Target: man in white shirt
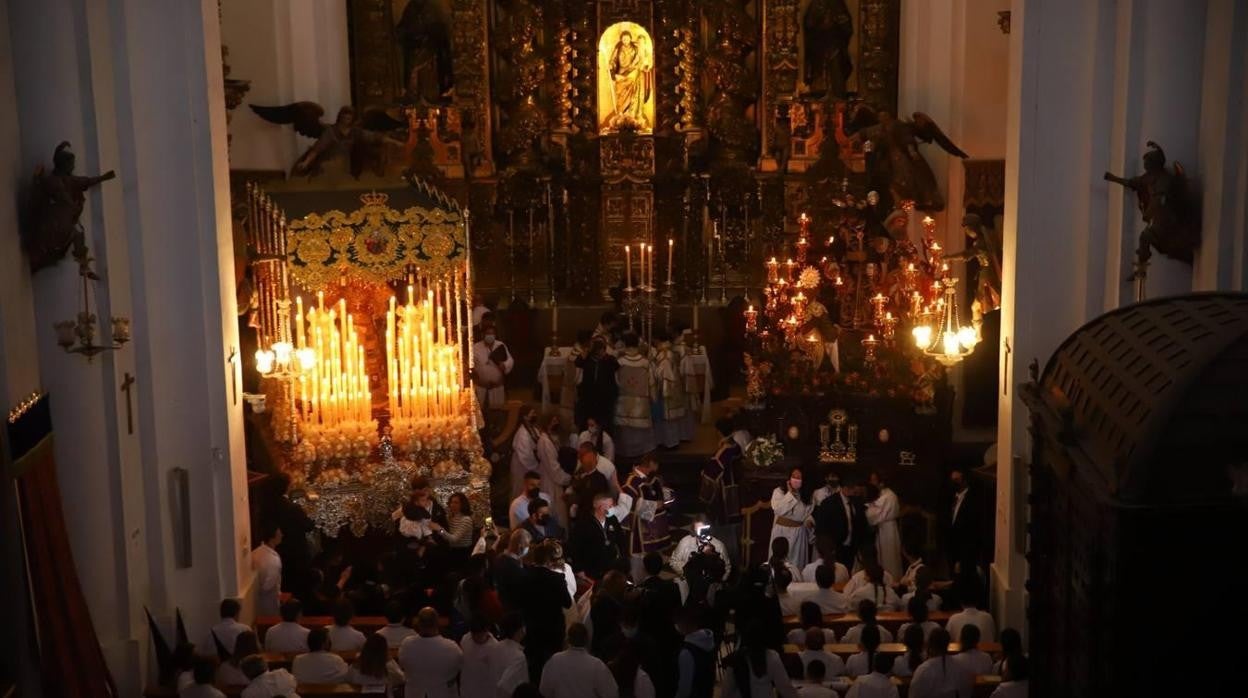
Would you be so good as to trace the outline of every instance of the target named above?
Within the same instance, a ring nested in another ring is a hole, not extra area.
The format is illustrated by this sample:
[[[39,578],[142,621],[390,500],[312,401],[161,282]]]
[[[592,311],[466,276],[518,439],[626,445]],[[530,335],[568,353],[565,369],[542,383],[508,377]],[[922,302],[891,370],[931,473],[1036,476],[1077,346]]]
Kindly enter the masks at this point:
[[[552,656],[543,669],[540,684],[540,692],[544,698],[618,698],[618,687],[612,674],[606,665],[588,652],[589,634],[585,624],[575,622],[567,631],[568,649]]]
[[[812,601],[818,604],[824,614],[843,614],[849,612],[849,603],[846,597],[834,589],[835,575],[833,568],[825,565],[815,568],[815,589],[806,596],[806,600]]]
[[[830,677],[845,675],[845,663],[838,655],[832,654],[824,650],[825,636],[820,628],[811,628],[806,631],[804,649],[798,653],[803,667],[807,667],[813,662],[819,662],[823,664],[825,669],[825,676]]]
[[[514,530],[520,527],[529,517],[529,502],[540,497],[549,504],[555,501],[552,494],[541,491],[541,473],[535,470],[529,470],[523,474],[523,484],[519,494],[512,501],[509,507],[509,527]]]
[[[323,628],[316,628],[309,631],[308,640],[309,652],[295,657],[292,663],[291,672],[298,683],[337,683],[345,680],[349,667],[343,658],[329,651],[328,642],[328,631]]]
[[[472,620],[469,633],[463,636],[460,645],[463,656],[463,663],[460,682],[460,698],[494,698],[503,669],[497,652],[499,643],[490,632],[489,624],[482,614],[477,614]]]
[[[224,655],[228,656],[234,654],[235,641],[239,634],[251,630],[249,626],[238,621],[238,617],[241,611],[241,605],[237,599],[228,598],[221,601],[219,613],[220,622],[212,626],[211,631],[214,646],[224,651]]]
[[[499,669],[499,680],[496,686],[495,698],[511,698],[517,686],[530,681],[527,661],[522,643],[525,636],[525,629],[521,615],[513,612],[503,617],[499,624],[501,639],[496,648],[497,662]]]
[[[817,568],[824,565],[831,565],[834,571],[834,583],[843,585],[848,583],[850,576],[848,568],[837,560],[836,551],[836,542],[834,538],[825,535],[816,537],[815,546],[818,557],[801,570],[802,580],[813,581],[817,573]]]
[[[350,601],[343,599],[334,606],[333,623],[327,627],[330,649],[335,652],[359,652],[363,647],[366,639],[364,633],[352,627],[350,623],[354,615],[354,609]]]
[[[990,612],[978,610],[982,604],[983,596],[982,586],[974,575],[961,575],[956,583],[955,593],[962,604],[962,610],[952,615],[949,619],[946,626],[951,636],[960,637],[963,627],[968,624],[974,624],[979,628],[982,641],[989,642],[995,642],[997,637],[997,631],[994,619]]]
[[[215,687],[214,682],[216,671],[216,663],[210,659],[201,657],[196,660],[193,666],[193,682],[179,690],[178,698],[225,698],[224,694]]]
[[[496,328],[492,322],[486,321],[481,325],[481,340],[473,345],[474,381],[478,402],[484,410],[501,410],[505,402],[505,390],[504,383],[506,375],[510,373],[514,365],[514,357],[504,343],[497,340]]]
[[[404,640],[398,651],[397,660],[407,678],[405,698],[454,698],[458,693],[455,682],[460,673],[463,661],[463,655],[460,647],[450,640],[440,636],[437,610],[427,606],[416,615],[417,635]]]
[[[256,574],[256,612],[258,616],[273,616],[279,613],[282,576],[282,561],[275,548],[282,542],[283,533],[281,529],[275,526],[268,526],[262,533],[261,544],[252,551],[252,567]]]
[[[300,698],[296,692],[297,682],[294,676],[284,669],[268,670],[265,660],[260,655],[252,655],[243,660],[240,667],[250,683],[241,691],[241,698]]]
[[[897,686],[893,684],[888,674],[893,658],[880,652],[875,658],[875,665],[872,672],[857,679],[846,694],[846,698],[899,698],[899,693]]]
[[[401,603],[391,601],[386,608],[387,625],[377,630],[376,634],[383,637],[387,642],[388,647],[392,650],[397,649],[403,640],[416,634],[414,630],[406,625],[406,619]]]
[[[823,661],[814,660],[805,666],[805,682],[795,686],[797,691],[798,698],[840,698],[833,688],[824,685],[826,674],[826,665]]]
[[[310,630],[300,624],[302,613],[301,603],[297,600],[292,599],[281,606],[281,622],[269,628],[264,634],[264,648],[266,652],[280,653],[305,652],[309,650],[307,640]]]

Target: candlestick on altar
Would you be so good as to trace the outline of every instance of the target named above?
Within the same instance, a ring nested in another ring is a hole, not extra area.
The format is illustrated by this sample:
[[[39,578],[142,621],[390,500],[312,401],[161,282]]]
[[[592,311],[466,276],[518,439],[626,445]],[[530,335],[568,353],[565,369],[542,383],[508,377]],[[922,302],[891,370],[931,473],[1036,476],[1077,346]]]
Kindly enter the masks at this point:
[[[673,275],[674,243],[674,239],[670,238],[669,237],[668,242],[667,273],[667,283],[673,283]]]
[[[632,290],[631,269],[631,254],[629,245],[624,245],[625,257],[626,265],[625,263],[626,273],[626,290]]]

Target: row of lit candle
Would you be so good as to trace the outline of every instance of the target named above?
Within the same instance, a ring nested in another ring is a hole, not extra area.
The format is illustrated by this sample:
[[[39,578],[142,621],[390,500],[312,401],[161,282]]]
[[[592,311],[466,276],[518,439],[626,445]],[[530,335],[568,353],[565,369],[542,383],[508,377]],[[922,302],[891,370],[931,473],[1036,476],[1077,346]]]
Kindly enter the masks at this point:
[[[323,292],[318,292],[317,308],[309,308],[305,314],[301,297],[296,299],[296,346],[303,370],[298,377],[300,412],[307,423],[333,427],[349,422],[369,422],[372,418],[370,379],[367,371],[364,348],[355,329],[352,315],[347,312],[345,300],[340,300],[336,306],[326,310]],[[304,356],[311,358],[305,365]]]
[[[393,419],[431,419],[457,416],[462,413],[465,387],[462,376],[463,346],[459,341],[458,330],[462,330],[458,284],[434,281],[429,284],[424,297],[417,303],[414,286],[409,285],[407,303],[399,308],[394,297],[390,298],[386,339],[390,413]]]
[[[654,246],[646,243],[637,244],[638,252],[638,289],[655,288],[654,273]],[[631,245],[623,245],[625,254],[626,288],[631,290],[633,286]],[[667,283],[673,283],[674,257],[674,239],[668,238],[667,268]]]

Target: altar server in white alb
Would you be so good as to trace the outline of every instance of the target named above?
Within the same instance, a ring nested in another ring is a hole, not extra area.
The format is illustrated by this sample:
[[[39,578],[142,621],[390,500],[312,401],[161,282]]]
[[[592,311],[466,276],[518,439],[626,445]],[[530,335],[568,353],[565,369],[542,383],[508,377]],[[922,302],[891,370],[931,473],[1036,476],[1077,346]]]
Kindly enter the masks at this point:
[[[654,396],[653,376],[650,361],[639,349],[640,342],[637,334],[629,333],[624,338],[625,351],[619,359],[619,369],[616,376],[619,392],[617,400],[615,416],[618,438],[616,442],[616,452],[624,458],[633,458],[647,453],[655,449],[655,438],[651,407]]]
[[[901,578],[903,571],[899,530],[897,521],[900,515],[900,506],[897,494],[886,485],[878,473],[874,472],[869,475],[868,485],[871,489],[878,490],[878,496],[872,501],[867,503],[865,513],[868,521],[876,530],[877,561],[893,579]]]
[[[657,349],[653,361],[654,381],[661,408],[658,412],[658,420],[654,429],[658,443],[665,448],[675,448],[680,445],[682,431],[688,412],[687,398],[678,358],[673,349],[669,333],[659,333],[657,340]]]
[[[790,473],[790,477],[783,486],[774,489],[770,502],[774,516],[770,539],[785,538],[789,544],[789,562],[799,571],[808,564],[810,539],[813,523],[811,516],[813,509],[808,492],[803,491],[803,471],[799,468],[794,468]]]
[[[692,332],[682,326],[677,327],[678,334],[673,343],[672,350],[676,357],[676,364],[681,387],[685,394],[687,408],[685,417],[680,423],[680,441],[690,441],[694,439],[704,392],[698,389],[698,373],[693,364],[691,357],[694,350]],[[701,379],[705,381],[704,374]]]
[[[527,407],[522,413],[520,424],[513,437],[510,470],[511,493],[513,497],[522,493],[524,489],[524,477],[526,473],[539,471],[540,465],[538,454],[538,440],[539,436],[537,426],[538,412],[535,407]]]
[[[437,611],[429,606],[418,612],[416,623],[418,635],[404,639],[397,653],[397,660],[406,677],[405,698],[453,698],[459,695],[456,681],[463,665],[463,652],[455,642],[441,636]]]
[[[505,378],[511,371],[514,366],[514,357],[505,344],[497,339],[496,328],[491,322],[487,321],[481,327],[481,340],[473,344],[473,376],[477,399],[483,409],[502,409],[505,402]]]
[[[261,533],[261,544],[252,551],[252,566],[256,573],[256,615],[278,615],[280,608],[280,599],[282,576],[282,560],[275,548],[282,543],[283,532],[280,528],[273,526]]]

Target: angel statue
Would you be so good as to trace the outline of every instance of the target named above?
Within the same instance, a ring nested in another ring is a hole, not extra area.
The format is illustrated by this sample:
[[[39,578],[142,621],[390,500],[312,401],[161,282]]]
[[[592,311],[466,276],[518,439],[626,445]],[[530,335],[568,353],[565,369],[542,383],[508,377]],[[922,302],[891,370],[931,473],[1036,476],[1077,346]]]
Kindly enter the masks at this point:
[[[934,141],[947,152],[960,158],[968,158],[967,154],[956,146],[930,117],[921,112],[914,112],[911,120],[896,120],[891,113],[881,110],[874,114],[874,124],[865,126],[854,133],[853,139],[863,144],[863,148],[874,155],[870,158],[873,181],[888,181],[894,201],[913,200],[917,209],[925,211],[942,211],[946,206],[930,167],[918,149],[919,142],[930,143]],[[866,117],[870,121],[869,107],[865,107],[868,111],[855,119]]]
[[[1173,173],[1167,172],[1164,152],[1155,142],[1149,141],[1143,159],[1145,173],[1131,178],[1122,178],[1106,172],[1103,179],[1122,185],[1137,194],[1139,208],[1146,226],[1142,232],[1136,253],[1137,259],[1133,278],[1139,278],[1151,257],[1151,248],[1155,248],[1164,255],[1191,265],[1200,240],[1200,213],[1194,197],[1190,193],[1184,168],[1178,162],[1174,162]]]
[[[961,252],[946,256],[947,261],[967,261],[974,259],[978,264],[975,299],[972,303],[973,323],[977,327],[981,324],[983,315],[999,308],[1001,296],[1003,246],[996,229],[989,225],[985,225],[977,214],[969,213],[964,216],[962,225],[964,232],[970,239],[968,247]]]
[[[806,310],[806,320],[800,329],[799,343],[810,356],[813,366],[817,369],[822,369],[825,357],[834,372],[840,372],[839,349],[838,344],[840,328],[830,316],[825,306],[817,300],[811,300]]]
[[[80,222],[85,203],[85,192],[99,184],[115,178],[115,172],[111,170],[97,176],[79,176],[73,174],[76,160],[68,142],[61,142],[55,149],[53,159],[53,171],[47,175],[41,165],[35,173],[28,203],[26,223],[23,227],[23,245],[30,259],[32,273],[57,263],[70,249],[82,275],[94,279],[100,278],[90,269],[91,258],[86,244],[85,231]]]
[[[322,174],[325,165],[339,159],[349,158],[351,176],[358,179],[367,167],[383,177],[386,161],[384,146],[386,142],[404,146],[403,141],[386,136],[391,132],[408,127],[406,122],[394,119],[381,109],[368,109],[358,122],[355,110],[352,106],[342,106],[332,124],[321,121],[326,111],[322,106],[313,102],[304,101],[281,106],[249,105],[253,112],[266,121],[280,125],[291,124],[298,134],[316,140],[298,159],[291,168],[291,176],[306,176],[310,178]]]

